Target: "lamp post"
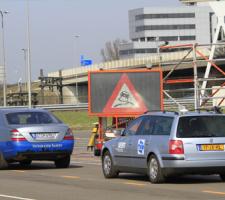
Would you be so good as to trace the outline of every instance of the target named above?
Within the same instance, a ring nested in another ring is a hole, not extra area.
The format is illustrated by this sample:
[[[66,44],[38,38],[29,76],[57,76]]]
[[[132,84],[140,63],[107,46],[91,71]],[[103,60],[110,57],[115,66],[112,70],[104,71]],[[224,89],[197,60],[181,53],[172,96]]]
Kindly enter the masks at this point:
[[[28,45],[27,50],[27,78],[28,94],[28,107],[30,108],[32,107],[31,86],[31,59],[30,42],[30,17],[29,4],[29,0],[27,0],[27,47]]]
[[[75,38],[75,48],[74,46],[75,54],[75,63],[74,67],[76,67],[76,49],[77,49],[78,67],[79,65],[79,57],[78,44],[78,40],[80,36],[81,35],[76,35],[74,36]],[[78,82],[77,77],[77,73],[76,76],[76,82],[75,89],[76,87],[75,93],[77,100],[78,103],[78,94],[79,96],[78,91],[78,84],[77,80]]]
[[[80,64],[79,59],[79,53],[78,40],[80,37],[80,35],[76,35],[74,36],[75,38],[74,50],[75,52],[75,64],[74,62],[75,66],[75,68],[77,63],[79,67]],[[77,56],[77,60],[76,58]]]
[[[24,57],[24,67],[25,71],[24,69],[25,73],[25,80],[24,87],[24,91],[27,91],[27,84],[28,86],[27,81],[27,49],[23,48],[24,49],[20,49],[23,51]]]
[[[2,55],[3,59],[3,105],[5,108],[7,104],[6,99],[6,91],[7,87],[6,82],[6,63],[5,59],[6,61],[5,56],[5,45],[4,30],[4,15],[9,13],[7,12],[9,11],[4,11],[0,10],[1,19],[2,21],[1,25],[2,31],[2,53],[3,57]]]
[[[160,52],[161,47],[167,46],[169,43],[168,41],[161,41],[165,43],[161,44],[158,43],[162,40],[159,39],[159,37],[156,39],[157,53],[159,61],[159,67],[161,68],[162,67],[161,64],[162,59],[161,54],[161,50]]]

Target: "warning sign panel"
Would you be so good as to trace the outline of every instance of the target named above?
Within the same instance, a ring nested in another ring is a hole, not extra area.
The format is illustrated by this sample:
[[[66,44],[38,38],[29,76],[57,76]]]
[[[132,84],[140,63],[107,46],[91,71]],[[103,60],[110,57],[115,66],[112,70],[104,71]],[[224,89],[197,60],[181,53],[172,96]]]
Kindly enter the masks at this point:
[[[93,115],[102,116],[127,116],[138,115],[142,114],[147,111],[154,110],[161,110],[163,105],[162,104],[162,73],[160,70],[156,71],[148,70],[149,71],[143,70],[128,71],[122,70],[124,71],[107,71],[89,72],[89,114]]]
[[[104,113],[125,112],[142,112],[142,113],[148,110],[148,109],[145,105],[142,99],[129,79],[126,73],[124,73],[121,77],[106,105],[103,111]]]

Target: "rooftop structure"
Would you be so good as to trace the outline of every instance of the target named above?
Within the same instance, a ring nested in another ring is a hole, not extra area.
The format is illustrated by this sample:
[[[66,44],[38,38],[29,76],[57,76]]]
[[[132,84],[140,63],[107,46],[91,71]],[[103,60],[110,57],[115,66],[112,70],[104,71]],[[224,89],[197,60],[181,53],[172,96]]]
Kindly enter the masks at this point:
[[[188,5],[194,5],[198,3],[203,3],[211,1],[211,2],[214,1],[223,1],[221,0],[180,0],[181,3]]]

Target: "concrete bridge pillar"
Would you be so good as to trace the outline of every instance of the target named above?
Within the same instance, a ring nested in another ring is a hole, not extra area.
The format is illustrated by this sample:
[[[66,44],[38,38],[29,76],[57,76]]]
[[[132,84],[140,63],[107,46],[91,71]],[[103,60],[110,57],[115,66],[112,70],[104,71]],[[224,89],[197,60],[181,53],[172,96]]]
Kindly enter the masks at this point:
[[[63,89],[63,98],[64,104],[72,104],[83,103],[87,103],[88,101],[88,89],[87,84],[81,84],[83,85],[78,85],[77,90],[79,91],[76,91],[76,85],[72,85],[64,86]],[[77,94],[79,95],[76,95]]]

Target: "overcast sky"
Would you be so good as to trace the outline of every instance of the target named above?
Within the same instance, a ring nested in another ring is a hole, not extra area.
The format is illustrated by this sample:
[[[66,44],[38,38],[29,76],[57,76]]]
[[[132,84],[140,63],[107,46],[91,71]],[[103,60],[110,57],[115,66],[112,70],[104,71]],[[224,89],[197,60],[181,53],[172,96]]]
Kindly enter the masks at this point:
[[[106,41],[111,41],[117,38],[124,39],[129,39],[128,32],[128,10],[141,7],[162,6],[169,6],[180,5],[179,0],[90,0],[30,0],[30,16],[31,38],[31,48],[32,80],[38,79],[40,68],[43,68],[45,73],[62,69],[72,68],[78,61],[78,55],[83,55],[87,58],[93,59],[94,63],[101,62],[100,50],[104,45]],[[24,80],[24,65],[23,48],[27,48],[26,39],[26,0],[0,0],[0,10],[6,10],[10,12],[5,18],[5,31],[6,51],[7,73],[7,81],[11,83],[16,83],[20,77]],[[81,35],[77,40],[75,35]],[[0,52],[2,50],[0,45]]]

